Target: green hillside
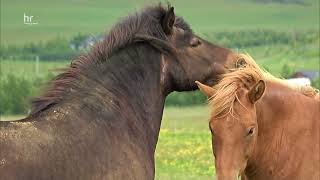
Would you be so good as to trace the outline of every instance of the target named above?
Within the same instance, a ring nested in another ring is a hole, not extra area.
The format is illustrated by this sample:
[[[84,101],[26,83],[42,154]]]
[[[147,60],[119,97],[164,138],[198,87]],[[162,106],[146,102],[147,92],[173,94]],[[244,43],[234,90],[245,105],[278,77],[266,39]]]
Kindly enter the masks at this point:
[[[159,1],[143,0],[119,0],[110,2],[106,0],[75,0],[71,1],[57,0],[53,1],[33,0],[24,1],[20,0],[1,1],[1,44],[22,44],[26,42],[34,42],[43,41],[57,37],[69,37],[73,36],[79,32],[84,33],[92,34],[105,31],[120,18],[139,9],[147,4],[153,4]],[[259,0],[203,0],[199,1],[191,0],[172,0],[171,2],[176,8],[176,13],[183,15],[192,26],[197,33],[202,34],[218,31],[228,30],[251,29],[273,29],[277,30],[308,29],[315,29],[319,27],[319,0],[307,0],[305,4],[289,3],[258,3]],[[36,25],[25,25],[23,22],[24,13],[29,16],[34,16],[33,21],[39,23]]]

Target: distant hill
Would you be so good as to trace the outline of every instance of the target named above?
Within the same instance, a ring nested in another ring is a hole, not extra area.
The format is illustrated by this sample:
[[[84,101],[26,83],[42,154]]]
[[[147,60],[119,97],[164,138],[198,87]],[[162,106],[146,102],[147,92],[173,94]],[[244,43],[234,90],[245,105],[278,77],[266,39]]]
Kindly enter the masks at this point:
[[[265,3],[274,3],[289,4],[294,4],[303,5],[308,6],[306,5],[311,5],[310,2],[303,0],[255,0],[256,2]]]
[[[1,1],[1,44],[23,44],[27,42],[34,42],[43,41],[59,37],[71,37],[78,33],[93,34],[102,32],[111,27],[119,18],[137,10],[146,5],[152,4],[150,0],[111,0],[78,0],[69,1],[61,0],[30,0],[26,1],[17,0]],[[172,4],[176,7],[176,13],[182,15],[191,25],[196,32],[202,34],[226,30],[261,29],[289,30],[296,29],[317,29],[319,26],[319,0],[203,0],[199,1],[191,0],[172,0]],[[24,15],[31,17],[33,22],[39,24],[29,25],[24,24]],[[300,5],[302,2],[309,5],[305,6]],[[285,5],[278,2],[287,2]],[[266,2],[268,3],[258,3],[258,1]]]

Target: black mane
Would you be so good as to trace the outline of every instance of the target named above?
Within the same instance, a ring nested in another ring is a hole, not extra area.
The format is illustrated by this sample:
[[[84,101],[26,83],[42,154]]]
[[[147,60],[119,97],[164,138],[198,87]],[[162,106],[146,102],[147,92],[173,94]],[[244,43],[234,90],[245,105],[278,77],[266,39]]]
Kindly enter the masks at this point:
[[[72,61],[70,67],[66,68],[63,73],[60,74],[50,81],[48,88],[42,96],[33,99],[31,103],[31,111],[29,117],[36,114],[63,100],[65,92],[70,90],[75,82],[78,78],[83,70],[87,69],[90,65],[100,65],[113,55],[112,54],[130,44],[138,42],[145,42],[162,52],[171,54],[175,52],[175,48],[168,43],[168,38],[161,26],[161,21],[167,11],[170,7],[166,8],[160,5],[156,6],[148,7],[142,11],[129,16],[125,18],[113,27],[106,35],[103,41],[99,42],[94,46],[91,49],[88,53],[81,55]],[[188,24],[180,17],[176,17],[175,26],[191,33],[192,31]]]

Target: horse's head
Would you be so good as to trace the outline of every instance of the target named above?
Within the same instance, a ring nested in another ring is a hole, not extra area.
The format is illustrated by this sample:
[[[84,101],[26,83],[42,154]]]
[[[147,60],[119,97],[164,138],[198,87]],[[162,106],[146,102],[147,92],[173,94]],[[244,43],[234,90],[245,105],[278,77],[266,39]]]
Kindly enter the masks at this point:
[[[212,87],[197,82],[200,89],[206,95],[211,98],[212,109],[213,108],[209,125],[212,135],[212,146],[215,159],[216,173],[219,180],[234,180],[243,175],[249,159],[253,153],[257,140],[258,132],[258,128],[255,103],[261,98],[264,93],[265,87],[265,82],[261,80],[248,86],[249,83],[244,86],[243,82],[248,80],[233,75],[234,76],[228,77],[228,76],[221,80],[216,86]]]
[[[170,44],[175,50],[174,56],[166,55],[163,58],[167,66],[165,66],[169,74],[169,78],[172,80],[171,89],[177,91],[192,90],[198,88],[194,82],[196,80],[212,85],[218,80],[217,76],[226,72],[226,69],[233,67],[238,57],[238,54],[228,49],[217,46],[201,38],[195,34],[193,32],[187,23],[185,23],[183,19],[175,15],[173,7],[169,7],[162,19],[161,24]]]

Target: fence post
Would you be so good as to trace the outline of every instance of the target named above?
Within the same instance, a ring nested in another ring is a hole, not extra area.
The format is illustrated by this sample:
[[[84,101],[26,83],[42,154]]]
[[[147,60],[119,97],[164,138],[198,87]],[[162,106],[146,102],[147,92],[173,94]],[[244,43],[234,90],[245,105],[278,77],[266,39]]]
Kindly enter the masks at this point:
[[[36,56],[36,64],[35,65],[36,75],[39,76],[39,56]]]

